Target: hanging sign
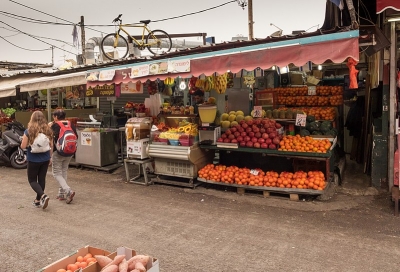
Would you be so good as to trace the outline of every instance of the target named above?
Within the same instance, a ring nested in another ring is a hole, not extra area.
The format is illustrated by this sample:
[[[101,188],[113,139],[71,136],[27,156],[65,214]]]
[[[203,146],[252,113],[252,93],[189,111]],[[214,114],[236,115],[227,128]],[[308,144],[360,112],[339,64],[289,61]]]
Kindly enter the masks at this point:
[[[308,95],[316,95],[317,94],[316,91],[316,86],[308,86]]]
[[[139,81],[138,81],[134,83],[131,82],[127,83],[121,83],[121,93],[130,94],[136,94],[143,93],[143,84]]]
[[[104,97],[115,96],[115,84],[104,84],[106,85],[92,87],[88,87],[85,93],[85,96],[88,97]]]
[[[169,60],[168,63],[168,72],[173,73],[190,72],[190,60],[188,59],[185,59],[181,60]]]

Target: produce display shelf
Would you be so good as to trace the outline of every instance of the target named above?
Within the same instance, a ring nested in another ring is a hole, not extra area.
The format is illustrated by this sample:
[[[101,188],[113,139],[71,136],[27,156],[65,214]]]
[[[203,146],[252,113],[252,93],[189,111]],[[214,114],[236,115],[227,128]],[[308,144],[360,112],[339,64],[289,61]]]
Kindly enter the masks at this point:
[[[207,149],[222,150],[236,152],[262,153],[272,156],[301,157],[305,157],[309,158],[310,157],[318,159],[318,158],[325,159],[330,158],[332,155],[332,151],[329,151],[325,153],[307,152],[302,152],[282,151],[269,149],[253,148],[242,147],[234,148],[228,148],[218,147],[215,145],[200,145],[200,148]]]
[[[234,184],[219,182],[208,180],[201,178],[197,178],[197,182],[198,181],[205,183],[223,186],[226,186],[238,188],[250,190],[265,191],[271,192],[274,193],[286,194],[307,195],[321,195],[325,193],[330,184],[329,180],[327,183],[327,186],[322,190],[305,189],[287,188],[272,187],[262,186],[253,186]]]

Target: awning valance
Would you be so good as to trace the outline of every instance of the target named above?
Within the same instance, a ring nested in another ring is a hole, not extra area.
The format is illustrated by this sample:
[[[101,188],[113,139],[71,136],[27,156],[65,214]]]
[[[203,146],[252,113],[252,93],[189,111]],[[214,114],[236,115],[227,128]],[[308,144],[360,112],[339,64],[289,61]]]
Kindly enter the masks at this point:
[[[64,75],[50,76],[42,77],[30,80],[24,81],[19,84],[21,92],[25,92],[38,90],[54,88],[72,86],[86,84],[86,72],[75,72],[77,73],[63,74]]]
[[[20,83],[21,82],[39,77],[38,75],[30,74],[20,74],[22,75],[18,75],[10,77],[0,78],[0,98],[5,97],[16,96],[16,88]]]
[[[400,1],[398,0],[376,0],[376,12],[377,14],[382,12],[387,9],[393,9],[399,11],[400,11]]]
[[[202,74],[209,75],[216,73],[222,74],[229,70],[235,74],[243,69],[251,71],[257,68],[269,69],[273,66],[283,67],[292,64],[300,67],[310,61],[316,64],[321,64],[328,60],[337,63],[343,62],[349,57],[359,61],[359,47],[358,43],[359,33],[357,29],[352,31],[342,32],[296,39],[288,39],[282,41],[228,49],[177,57],[166,60],[159,60],[119,66],[109,67],[102,69],[92,70],[87,72],[88,79],[87,86],[93,86],[114,83],[118,84],[123,83],[160,79],[180,76],[184,77],[197,76]],[[126,76],[138,67],[157,65],[161,62],[177,62],[181,60],[189,61],[187,72],[154,74],[143,77],[132,77]],[[92,80],[88,77],[97,73],[106,75],[106,80]]]

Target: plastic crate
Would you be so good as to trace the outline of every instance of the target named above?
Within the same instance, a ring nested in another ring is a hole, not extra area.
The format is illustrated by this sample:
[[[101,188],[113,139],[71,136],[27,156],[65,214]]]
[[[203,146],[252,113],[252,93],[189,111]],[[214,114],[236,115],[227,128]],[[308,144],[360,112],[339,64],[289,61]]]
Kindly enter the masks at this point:
[[[187,161],[177,160],[169,160],[171,159],[166,160],[157,158],[155,161],[155,173],[158,174],[172,176],[187,178],[193,178],[197,177],[197,167],[191,163]]]

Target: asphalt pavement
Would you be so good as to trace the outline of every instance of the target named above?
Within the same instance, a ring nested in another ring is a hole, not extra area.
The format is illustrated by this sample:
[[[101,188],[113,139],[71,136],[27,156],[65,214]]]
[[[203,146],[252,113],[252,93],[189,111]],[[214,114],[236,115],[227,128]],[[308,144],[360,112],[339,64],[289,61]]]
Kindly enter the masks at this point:
[[[47,177],[46,193],[52,198],[46,210],[31,207],[31,203],[35,196],[27,181],[26,170],[16,170],[9,167],[0,167],[0,257],[2,261],[0,271],[35,271],[69,254],[74,250],[89,245],[113,251],[121,245],[135,249],[138,253],[151,255],[159,259],[162,272],[244,271],[400,271],[400,219],[394,216],[389,194],[366,186],[368,177],[362,174],[354,175],[356,166],[351,165],[341,187],[332,186],[331,194],[324,200],[313,198],[302,198],[299,202],[291,201],[285,196],[275,196],[268,198],[252,193],[241,195],[223,188],[212,188],[201,186],[193,189],[157,184],[146,186],[126,183],[123,166],[112,173],[70,167],[69,184],[77,193],[70,205],[55,199],[58,187],[50,171]]]

